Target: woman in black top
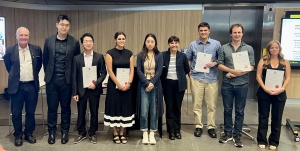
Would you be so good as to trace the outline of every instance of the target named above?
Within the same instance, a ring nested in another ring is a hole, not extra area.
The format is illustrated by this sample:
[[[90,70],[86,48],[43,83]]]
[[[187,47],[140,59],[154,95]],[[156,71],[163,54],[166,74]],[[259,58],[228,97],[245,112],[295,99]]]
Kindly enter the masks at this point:
[[[180,129],[181,127],[181,106],[185,91],[187,88],[187,81],[186,76],[190,71],[187,56],[183,53],[178,51],[180,42],[179,38],[175,36],[171,36],[168,40],[169,49],[163,53],[163,61],[164,59],[163,71],[161,77],[162,82],[163,86],[163,90],[164,98],[166,106],[166,116],[167,130],[169,134],[169,139],[175,140],[175,136],[177,139],[181,139]]]
[[[282,50],[279,42],[274,40],[269,42],[266,48],[267,52],[259,62],[257,69],[257,80],[260,87],[259,87],[257,92],[258,104],[259,122],[257,136],[257,140],[259,148],[265,148],[267,144],[271,150],[275,150],[279,144],[280,133],[281,129],[282,116],[285,104],[287,98],[285,90],[290,80],[291,67],[289,61],[285,60],[281,52]],[[271,72],[270,69],[279,71],[271,71],[275,72],[284,71],[283,83],[281,87],[281,85],[275,85],[274,88],[268,87],[265,84],[266,76],[267,72]],[[270,108],[272,105],[271,116],[271,133],[267,140],[268,123]]]
[[[126,37],[125,33],[121,32],[116,32],[114,38],[115,38],[116,46],[110,50],[107,51],[105,58],[107,69],[109,76],[107,87],[107,92],[105,104],[104,125],[108,126],[113,127],[113,141],[118,144],[120,143],[127,144],[127,139],[124,135],[124,127],[131,127],[135,123],[134,118],[134,113],[132,108],[131,99],[131,93],[130,89],[131,83],[133,79],[134,73],[134,68],[133,55],[131,51],[125,48]],[[129,69],[129,75],[128,79],[125,83],[121,83],[117,78],[117,68],[122,69]],[[118,134],[117,127],[118,126],[120,130]]]

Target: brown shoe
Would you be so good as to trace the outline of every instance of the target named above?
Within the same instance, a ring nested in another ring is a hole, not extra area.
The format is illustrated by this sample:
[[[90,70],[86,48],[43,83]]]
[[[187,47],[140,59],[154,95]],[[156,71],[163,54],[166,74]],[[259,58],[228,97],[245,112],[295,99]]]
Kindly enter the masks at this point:
[[[74,144],[78,144],[79,143],[85,139],[86,139],[86,136],[82,136],[81,135],[77,136],[74,140]]]
[[[90,136],[89,138],[91,142],[91,143],[95,144],[99,143],[97,142],[97,138],[94,134],[93,136]]]

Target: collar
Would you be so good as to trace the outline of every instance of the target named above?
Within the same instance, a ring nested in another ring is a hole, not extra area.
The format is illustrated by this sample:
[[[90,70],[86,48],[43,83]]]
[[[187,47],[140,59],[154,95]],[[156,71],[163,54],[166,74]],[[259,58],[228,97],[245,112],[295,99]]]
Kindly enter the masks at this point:
[[[199,44],[203,44],[200,39],[200,38],[196,40],[196,43]],[[207,43],[211,43],[212,41],[211,37],[210,39],[209,37]]]
[[[19,51],[22,51],[23,47],[22,49],[18,43],[18,47]],[[29,48],[28,43],[25,49],[25,51],[29,50]]]
[[[90,55],[87,55],[84,51],[83,54],[84,52],[84,57],[89,56],[93,56],[93,49]]]

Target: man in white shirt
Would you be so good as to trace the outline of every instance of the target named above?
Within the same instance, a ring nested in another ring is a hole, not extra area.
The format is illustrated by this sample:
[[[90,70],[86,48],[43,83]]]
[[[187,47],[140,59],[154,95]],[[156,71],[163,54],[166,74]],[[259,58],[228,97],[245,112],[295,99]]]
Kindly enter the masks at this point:
[[[24,27],[19,27],[16,32],[16,38],[18,43],[12,46],[8,47],[5,55],[4,56],[4,62],[7,70],[9,74],[8,83],[8,92],[11,97],[11,106],[12,120],[15,132],[14,133],[15,139],[14,146],[22,146],[23,142],[22,137],[24,133],[25,136],[25,140],[32,144],[37,142],[35,138],[34,138],[32,134],[35,128],[35,112],[38,98],[39,86],[39,79],[38,75],[40,70],[42,66],[42,52],[40,46],[33,45],[28,43],[29,39],[29,30]],[[25,104],[25,110],[26,114],[25,118],[25,128],[23,132],[22,127],[22,113],[24,102]]]

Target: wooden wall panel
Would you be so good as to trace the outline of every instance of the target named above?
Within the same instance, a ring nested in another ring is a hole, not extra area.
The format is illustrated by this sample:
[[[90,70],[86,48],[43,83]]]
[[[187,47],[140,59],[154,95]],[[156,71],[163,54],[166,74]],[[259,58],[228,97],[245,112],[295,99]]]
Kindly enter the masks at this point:
[[[38,45],[43,49],[44,42],[45,38],[56,33],[57,32],[56,23],[56,19],[59,14],[67,14],[72,20],[70,31],[71,35],[79,40],[82,35],[87,32],[91,33],[94,36],[95,42],[94,50],[100,53],[105,54],[107,50],[112,49],[115,45],[114,34],[118,31],[123,31],[127,35],[126,44],[126,48],[130,49],[136,55],[141,49],[143,45],[145,35],[151,32],[156,35],[158,42],[158,48],[162,51],[167,50],[167,40],[170,36],[174,35],[179,37],[181,41],[181,47],[186,49],[190,42],[198,38],[197,27],[201,20],[201,10],[177,10],[171,11],[167,10],[147,11],[81,11],[77,10],[67,11],[62,10],[60,11],[53,11],[35,10],[12,8],[0,7],[0,16],[5,16],[7,23],[6,36],[7,34],[7,46],[12,45],[16,43],[15,34],[17,28],[21,26],[27,27],[30,31],[30,43]],[[5,78],[0,78],[0,94],[3,93],[3,89],[7,86],[7,73],[2,71],[0,76]],[[0,70],[5,71],[3,60],[0,64]]]
[[[300,94],[298,91],[300,88],[300,84],[299,86],[300,80],[300,71],[298,70],[292,70],[291,75],[291,79],[287,88],[286,89],[288,98],[300,98]],[[300,8],[277,8],[275,11],[274,31],[273,39],[278,40],[279,40],[280,36],[281,18],[283,18],[285,14],[286,11],[300,11]]]

